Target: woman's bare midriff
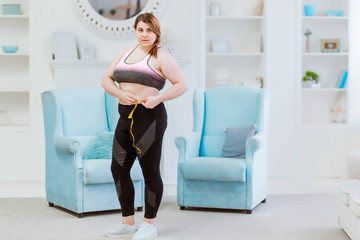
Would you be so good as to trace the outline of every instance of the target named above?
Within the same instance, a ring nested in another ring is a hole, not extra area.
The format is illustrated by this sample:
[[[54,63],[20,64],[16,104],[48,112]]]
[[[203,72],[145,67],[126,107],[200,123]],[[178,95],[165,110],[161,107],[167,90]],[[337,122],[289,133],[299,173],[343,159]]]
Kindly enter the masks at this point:
[[[153,87],[151,87],[135,83],[128,83],[124,82],[119,84],[120,89],[124,91],[129,92],[135,95],[137,100],[140,102],[144,99],[151,96],[156,96],[159,94],[159,90]]]

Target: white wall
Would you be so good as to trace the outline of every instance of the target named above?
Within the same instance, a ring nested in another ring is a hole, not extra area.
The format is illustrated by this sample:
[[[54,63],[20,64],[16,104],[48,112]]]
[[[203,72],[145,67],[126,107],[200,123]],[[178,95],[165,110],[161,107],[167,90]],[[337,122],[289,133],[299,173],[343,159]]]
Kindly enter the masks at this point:
[[[271,96],[271,113],[269,133],[269,174],[270,178],[285,178],[289,179],[320,178],[324,177],[329,178],[340,176],[345,159],[347,147],[347,133],[346,128],[318,128],[308,127],[310,128],[301,127],[298,123],[296,83],[299,79],[297,75],[297,61],[296,50],[297,44],[296,1],[276,0],[271,0],[267,5],[267,63],[267,80],[266,87]]]
[[[302,128],[297,125],[296,104],[296,45],[296,22],[295,1],[281,0],[267,0],[267,27],[266,42],[267,46],[266,87],[271,96],[271,113],[269,135],[269,163],[270,193],[289,192],[299,192],[294,182],[303,182],[306,186],[300,184],[302,193],[309,191],[312,183],[311,179],[328,179],[340,177],[346,157],[348,133],[346,129],[310,128]],[[95,46],[98,59],[109,60],[113,57],[115,52],[135,42],[134,40],[111,40],[95,35],[82,24],[74,8],[71,0],[57,1],[33,0],[38,8],[36,15],[39,20],[39,34],[35,37],[37,48],[38,74],[33,78],[35,99],[34,118],[35,126],[33,130],[28,132],[19,132],[1,133],[0,139],[1,153],[0,181],[43,181],[45,160],[40,92],[54,87],[54,80],[49,65],[49,61],[51,57],[51,33],[61,31],[75,33],[77,39],[91,42]],[[199,56],[200,38],[199,33],[200,21],[198,11],[200,6],[198,1],[186,0],[180,1],[168,0],[167,7],[160,20],[163,26],[171,27],[177,58],[191,61],[191,70],[187,70],[188,80],[194,87],[199,86]],[[170,167],[175,169],[177,159],[171,159]],[[183,131],[191,131],[191,126],[187,125]],[[191,98],[191,93],[187,93],[186,99]],[[171,168],[170,173],[177,172]],[[273,179],[276,184],[271,185]]]

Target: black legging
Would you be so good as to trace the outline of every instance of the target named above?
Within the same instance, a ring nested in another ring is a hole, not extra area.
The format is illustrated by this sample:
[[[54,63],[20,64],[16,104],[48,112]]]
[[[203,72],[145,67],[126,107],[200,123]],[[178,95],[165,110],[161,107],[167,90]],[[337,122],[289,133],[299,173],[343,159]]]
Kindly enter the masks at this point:
[[[161,201],[163,190],[163,185],[160,173],[160,163],[162,143],[164,133],[167,126],[167,115],[165,107],[162,103],[152,109],[147,109],[139,103],[134,111],[134,105],[128,106],[119,104],[118,110],[120,114],[120,118],[116,127],[113,145],[113,152],[111,169],[122,210],[122,215],[127,216],[134,215],[134,187],[130,175],[130,170],[134,162],[136,157],[138,157],[145,181],[145,218],[155,218]],[[128,118],[133,110],[133,124],[131,128],[132,119]],[[133,138],[135,141],[135,148],[133,145]]]

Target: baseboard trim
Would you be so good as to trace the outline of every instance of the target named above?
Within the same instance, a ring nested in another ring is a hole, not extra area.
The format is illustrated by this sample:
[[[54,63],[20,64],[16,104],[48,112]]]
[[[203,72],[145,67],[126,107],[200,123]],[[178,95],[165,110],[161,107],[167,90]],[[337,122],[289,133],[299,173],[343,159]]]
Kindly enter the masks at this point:
[[[45,186],[45,182],[41,181],[0,181],[0,198],[28,198],[39,197],[44,198],[46,197]],[[164,182],[164,196],[176,196],[177,191],[176,182],[172,181],[166,182],[166,179]]]
[[[163,195],[166,196],[176,196],[177,194],[177,183],[171,182],[170,183],[164,182],[164,191]]]
[[[336,194],[339,188],[340,178],[323,178],[301,179],[277,178],[270,178],[268,181],[268,194],[317,194],[321,193],[328,194]],[[45,182],[41,181],[0,181],[0,198],[19,198],[42,197],[46,197],[45,190]],[[164,179],[164,196],[177,196],[177,184],[175,180],[171,179]]]
[[[0,198],[24,198],[41,197],[45,197],[45,182],[41,181],[0,181]]]
[[[268,179],[268,194],[334,194],[338,193],[339,186],[341,179],[338,177],[333,177],[329,178],[308,178],[300,179],[278,178],[272,178]]]

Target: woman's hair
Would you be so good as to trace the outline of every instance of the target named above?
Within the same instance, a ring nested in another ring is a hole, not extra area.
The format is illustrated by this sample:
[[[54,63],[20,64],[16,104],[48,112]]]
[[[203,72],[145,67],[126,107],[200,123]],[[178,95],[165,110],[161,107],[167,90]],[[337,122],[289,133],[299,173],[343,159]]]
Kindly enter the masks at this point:
[[[158,47],[160,43],[160,38],[161,34],[160,27],[160,23],[156,17],[153,14],[149,13],[139,14],[135,21],[134,25],[135,31],[139,22],[143,22],[149,26],[153,33],[155,33],[156,37],[156,39],[151,50],[149,51],[150,55],[155,57],[156,59],[157,55]]]

